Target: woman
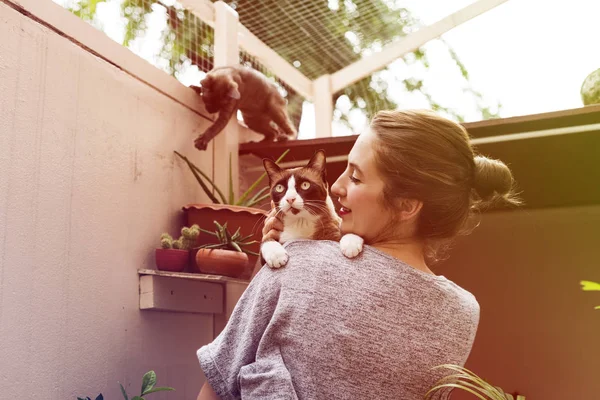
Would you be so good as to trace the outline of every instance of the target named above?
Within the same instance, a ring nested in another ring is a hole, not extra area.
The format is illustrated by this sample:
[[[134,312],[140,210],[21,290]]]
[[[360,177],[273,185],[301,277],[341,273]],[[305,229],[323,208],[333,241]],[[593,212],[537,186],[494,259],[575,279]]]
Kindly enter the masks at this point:
[[[330,189],[341,205],[341,233],[354,233],[364,238],[366,244],[361,255],[351,260],[343,257],[336,242],[299,240],[286,243],[289,261],[281,270],[263,268],[253,280],[240,300],[226,328],[214,342],[199,349],[198,356],[207,381],[197,399],[420,399],[445,372],[431,368],[448,363],[464,365],[472,346],[479,319],[479,305],[471,294],[444,277],[435,275],[429,267],[452,238],[466,231],[473,213],[492,204],[516,205],[511,172],[502,162],[475,155],[463,126],[426,111],[384,111],[374,116],[369,130],[359,136],[349,155],[347,168]],[[263,233],[272,235],[282,228],[280,220],[270,217]]]

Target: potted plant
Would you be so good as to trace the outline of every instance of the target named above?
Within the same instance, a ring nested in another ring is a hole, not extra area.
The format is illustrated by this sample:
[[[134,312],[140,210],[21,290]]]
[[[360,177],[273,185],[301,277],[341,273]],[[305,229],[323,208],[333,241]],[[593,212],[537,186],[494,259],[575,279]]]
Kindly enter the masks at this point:
[[[168,387],[153,387],[156,383],[156,373],[151,370],[144,375],[140,395],[131,398],[131,400],[145,400],[144,396],[153,393],[161,391],[174,391],[175,389]],[[125,400],[130,400],[122,384],[118,383],[120,384],[121,392]],[[104,399],[102,394],[99,394],[94,400],[102,400]],[[91,400],[90,397],[81,398],[83,397],[77,397],[78,400]]]
[[[181,235],[176,241],[169,233],[163,233],[160,238],[161,248],[155,249],[155,255],[156,265],[159,270],[174,272],[183,272],[190,259],[190,249],[196,245],[200,233],[200,229],[198,225],[193,225],[190,227],[183,227],[181,230]]]
[[[512,395],[504,392],[501,388],[493,386],[466,368],[457,365],[449,364],[445,364],[432,368],[437,369],[443,368],[452,370],[456,373],[444,377],[437,382],[434,387],[429,390],[425,395],[424,400],[439,398],[433,396],[439,392],[450,390],[457,388],[473,394],[477,398],[483,400],[525,400],[525,396],[517,395],[516,398]]]
[[[249,236],[258,241],[249,248],[256,254],[259,250],[259,242],[264,218],[268,211],[253,207],[270,197],[268,185],[256,190],[267,175],[265,171],[238,199],[234,198],[231,156],[229,158],[229,179],[228,196],[200,169],[181,153],[175,151],[175,154],[187,164],[190,170],[206,194],[211,200],[212,204],[188,204],[183,207],[187,225],[197,224],[201,225],[207,221],[228,221],[231,226],[239,226],[243,235]],[[214,236],[202,232],[199,239],[201,244],[218,244]],[[280,162],[288,153],[288,148],[275,162]],[[255,263],[258,257],[250,256],[250,262]],[[213,188],[216,194],[212,193]]]
[[[240,227],[232,235],[227,228],[227,222],[222,225],[215,221],[214,222],[217,228],[214,232],[201,229],[201,231],[215,237],[218,242],[213,244],[207,244],[200,246],[196,254],[196,264],[199,271],[203,273],[222,275],[237,278],[247,275],[251,270],[249,263],[248,255],[258,256],[258,253],[252,251],[246,248],[257,243],[256,241],[250,240],[253,234],[242,236]]]

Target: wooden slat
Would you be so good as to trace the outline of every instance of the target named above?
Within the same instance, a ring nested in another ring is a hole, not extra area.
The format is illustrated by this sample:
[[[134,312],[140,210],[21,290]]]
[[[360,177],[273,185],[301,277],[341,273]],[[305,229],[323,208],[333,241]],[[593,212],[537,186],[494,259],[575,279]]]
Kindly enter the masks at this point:
[[[386,46],[379,52],[347,66],[331,75],[332,87],[332,92],[336,92],[383,68],[399,58],[456,27],[490,10],[507,1],[508,0],[479,0],[474,3],[469,5],[437,22],[423,28],[397,42],[392,43]]]
[[[220,314],[224,312],[224,288],[222,284],[201,281],[154,275],[142,275],[140,278],[140,309],[147,310],[155,310],[177,312]]]
[[[305,76],[292,65],[284,59],[276,52],[268,46],[242,25],[238,25],[240,46],[251,55],[255,57],[266,67],[273,72],[283,81],[308,100],[311,101],[313,98],[313,82]]]
[[[149,275],[167,277],[184,279],[202,281],[206,282],[223,284],[230,283],[248,284],[248,281],[229,277],[220,275],[202,274],[195,273],[175,272],[163,271],[151,269],[139,269],[138,274],[142,276],[145,275]]]

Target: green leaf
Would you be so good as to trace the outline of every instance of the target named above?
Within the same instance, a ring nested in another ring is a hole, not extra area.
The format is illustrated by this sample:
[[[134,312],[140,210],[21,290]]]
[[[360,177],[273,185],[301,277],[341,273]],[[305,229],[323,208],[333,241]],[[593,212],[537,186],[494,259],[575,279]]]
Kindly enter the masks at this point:
[[[232,236],[232,240],[237,240],[239,238],[240,234],[241,227],[238,227],[238,229],[236,231]]]
[[[153,393],[161,391],[175,391],[175,389],[170,387],[157,387],[145,393],[143,395]]]
[[[141,392],[143,396],[147,390],[151,390],[154,386],[156,383],[156,376],[155,372],[152,370],[146,373],[143,377],[142,387]]]
[[[244,205],[245,202],[248,197],[252,191],[254,191],[267,175],[265,171],[248,189],[238,200],[235,205]],[[276,161],[276,163],[278,163],[289,153],[290,149],[286,149],[282,154]]]
[[[244,206],[250,207],[266,199],[271,195],[269,194],[267,194],[246,205]]]
[[[217,233],[212,231],[204,230],[206,229],[199,228],[201,232],[209,234],[213,236],[218,237]]]
[[[139,396],[136,396],[131,399],[132,400],[145,400],[144,398]]]
[[[582,286],[582,290],[585,291],[600,291],[600,283],[589,281],[582,280],[580,283]]]
[[[234,242],[229,243],[231,244],[231,245],[236,251],[241,252],[242,252],[242,250],[238,244]]]
[[[238,242],[244,242],[249,239],[254,235],[252,234],[250,234],[238,240]]]
[[[220,244],[209,244],[200,246],[200,248],[207,249],[211,249],[222,248],[226,246],[222,243],[218,243]]]
[[[230,152],[229,157],[229,200],[228,204],[233,204],[235,203],[234,196],[233,181],[232,160],[232,155]]]
[[[259,256],[259,254],[258,253],[245,249],[247,250],[244,250],[245,253],[250,254],[255,256]]]
[[[123,396],[125,400],[129,400],[128,397],[128,396],[122,384],[118,383],[120,384],[121,391]]]
[[[217,193],[221,199],[223,204],[228,204],[223,194],[211,178],[201,170],[186,157],[176,151],[173,152],[186,162],[194,175],[201,185],[203,189],[215,204],[221,204],[214,196],[211,191],[201,179],[197,177],[198,173],[210,184]]]

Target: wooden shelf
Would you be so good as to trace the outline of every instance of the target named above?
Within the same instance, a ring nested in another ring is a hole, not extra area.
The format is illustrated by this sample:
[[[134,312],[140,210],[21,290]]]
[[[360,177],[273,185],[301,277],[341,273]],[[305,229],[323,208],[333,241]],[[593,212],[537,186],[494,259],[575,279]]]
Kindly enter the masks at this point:
[[[177,312],[200,313],[222,315],[227,319],[241,295],[248,285],[248,281],[223,276],[177,272],[170,272],[148,269],[138,269],[139,278],[140,310],[151,310]]]
[[[196,280],[208,282],[226,283],[231,282],[237,283],[248,284],[250,281],[218,275],[204,274],[193,273],[179,272],[173,272],[163,271],[151,269],[139,269],[137,273],[141,276],[146,275],[150,275],[168,277],[186,279]]]

